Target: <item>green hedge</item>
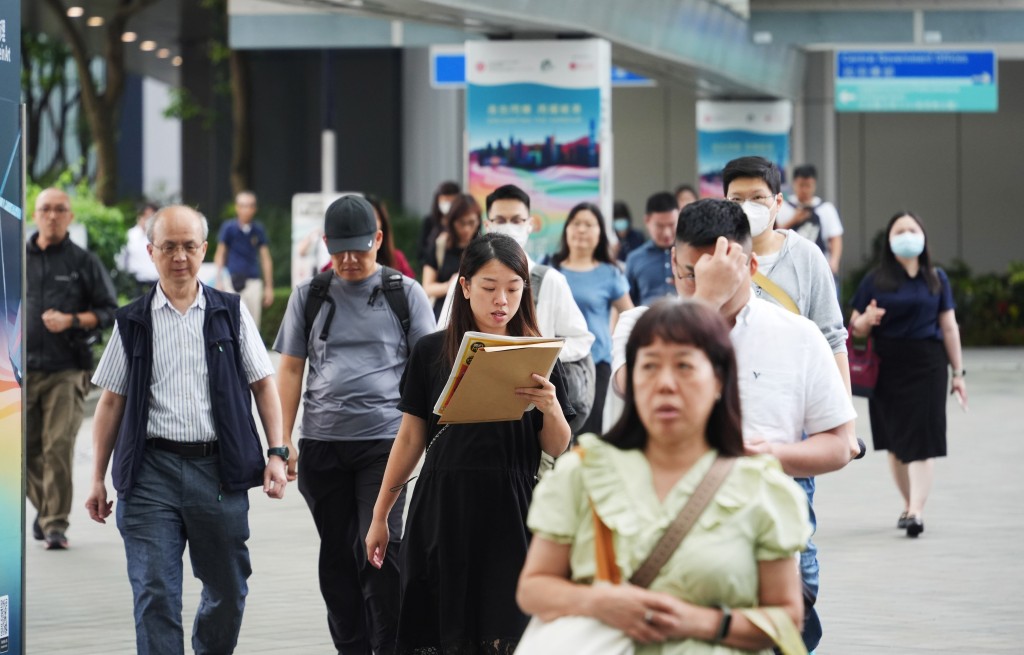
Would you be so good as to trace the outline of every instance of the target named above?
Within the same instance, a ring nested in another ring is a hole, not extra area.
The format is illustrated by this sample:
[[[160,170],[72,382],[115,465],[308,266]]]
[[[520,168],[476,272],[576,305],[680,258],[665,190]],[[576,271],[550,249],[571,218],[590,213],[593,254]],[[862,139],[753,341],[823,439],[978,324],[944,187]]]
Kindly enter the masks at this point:
[[[268,349],[271,348],[279,330],[280,325],[283,320],[284,315],[292,289],[287,286],[274,288],[274,297],[273,302],[270,307],[263,308],[260,329],[262,339]]]

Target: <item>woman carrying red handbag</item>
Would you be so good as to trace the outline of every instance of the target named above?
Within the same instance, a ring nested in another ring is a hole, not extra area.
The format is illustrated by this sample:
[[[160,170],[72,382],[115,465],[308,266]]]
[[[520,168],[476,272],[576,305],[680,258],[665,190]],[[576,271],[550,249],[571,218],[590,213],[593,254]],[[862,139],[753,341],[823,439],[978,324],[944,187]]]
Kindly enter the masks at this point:
[[[923,225],[918,217],[908,212],[899,212],[889,222],[880,264],[865,276],[854,298],[850,329],[854,336],[871,336],[880,361],[877,381],[869,403],[870,421],[875,450],[888,450],[892,474],[904,501],[904,509],[896,526],[915,538],[924,530],[923,511],[933,480],[934,458],[946,455],[946,421],[947,365],[952,365],[952,391],[966,409],[967,396],[958,326],[954,314],[954,304],[948,279],[942,270],[932,266]]]

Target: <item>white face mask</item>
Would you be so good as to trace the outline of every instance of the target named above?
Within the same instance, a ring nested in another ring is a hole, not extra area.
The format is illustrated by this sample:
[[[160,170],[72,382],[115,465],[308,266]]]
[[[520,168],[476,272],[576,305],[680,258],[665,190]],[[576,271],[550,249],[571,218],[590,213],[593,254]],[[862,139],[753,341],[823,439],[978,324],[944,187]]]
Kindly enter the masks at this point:
[[[447,200],[443,200],[438,202],[438,209],[442,215],[447,215],[451,208],[452,202]]]
[[[923,252],[925,244],[925,239],[923,234],[918,232],[904,232],[890,238],[890,246],[895,256],[905,258],[916,258]]]
[[[510,223],[498,224],[492,223],[489,227],[489,231],[509,236],[516,240],[519,245],[525,250],[526,245],[531,231],[531,226],[529,222],[518,224]]]
[[[756,237],[762,234],[767,229],[771,219],[771,209],[760,203],[747,200],[742,204],[742,208],[746,215],[750,226],[751,236]]]

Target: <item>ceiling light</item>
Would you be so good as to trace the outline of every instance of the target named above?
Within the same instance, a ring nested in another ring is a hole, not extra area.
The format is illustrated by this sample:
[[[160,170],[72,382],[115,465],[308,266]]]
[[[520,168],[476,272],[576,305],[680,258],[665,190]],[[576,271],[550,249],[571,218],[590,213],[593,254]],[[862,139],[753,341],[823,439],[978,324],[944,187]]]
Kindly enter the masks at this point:
[[[183,61],[182,57],[180,56],[175,56],[171,61],[172,66],[178,67],[182,65]]]
[[[157,50],[156,54],[157,58],[164,59],[168,58],[170,55],[170,50],[167,48],[162,48]]]
[[[104,25],[104,18],[99,16],[93,16],[87,19],[87,25],[90,27],[98,27]]]
[[[136,41],[138,37],[136,33],[128,31],[130,32],[124,32],[121,36],[121,40],[126,43],[130,43]]]
[[[140,50],[149,52],[155,50],[157,46],[156,42],[151,40],[147,40],[140,43]]]
[[[66,13],[68,17],[75,18],[80,17],[84,15],[84,8],[80,6],[72,6],[67,9]]]

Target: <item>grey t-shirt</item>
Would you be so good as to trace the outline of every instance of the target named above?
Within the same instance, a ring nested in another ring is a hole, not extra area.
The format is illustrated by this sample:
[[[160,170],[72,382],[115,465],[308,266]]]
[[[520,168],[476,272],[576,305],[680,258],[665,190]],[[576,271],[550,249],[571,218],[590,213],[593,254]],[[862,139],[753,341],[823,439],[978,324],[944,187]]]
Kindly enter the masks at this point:
[[[787,293],[799,308],[801,315],[813,321],[828,341],[834,355],[846,352],[847,333],[837,296],[835,282],[827,261],[818,247],[795,232],[788,230],[777,230],[787,236],[780,251],[774,255],[764,258],[759,257],[759,270]],[[781,304],[756,284],[752,283],[755,294],[760,298],[781,306]]]
[[[303,437],[320,440],[337,441],[394,438],[402,419],[397,407],[400,397],[399,384],[412,348],[419,339],[435,330],[435,321],[429,300],[419,283],[407,277],[403,278],[404,290],[408,299],[411,323],[407,344],[398,320],[381,290],[377,292],[372,305],[369,298],[382,283],[380,270],[361,282],[350,282],[334,275],[328,291],[336,306],[326,342],[319,339],[330,309],[326,300],[314,321],[308,344],[305,339],[305,308],[311,281],[304,281],[293,291],[273,349],[282,354],[310,360],[304,396],[304,411],[300,430]]]

